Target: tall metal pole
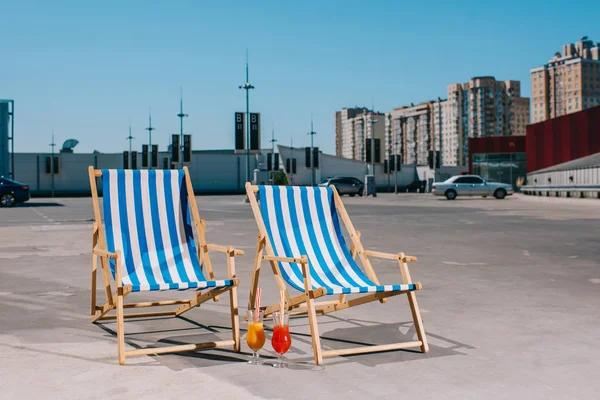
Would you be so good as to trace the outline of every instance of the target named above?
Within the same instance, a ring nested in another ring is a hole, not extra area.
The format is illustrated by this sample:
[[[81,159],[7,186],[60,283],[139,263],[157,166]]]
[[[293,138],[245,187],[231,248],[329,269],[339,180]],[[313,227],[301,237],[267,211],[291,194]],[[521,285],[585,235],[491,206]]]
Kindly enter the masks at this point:
[[[54,189],[55,185],[54,174],[54,150],[55,144],[54,135],[54,131],[52,134],[52,141],[50,145],[52,150],[51,151],[51,161],[50,165],[51,173],[51,196],[54,197]]]
[[[149,145],[150,159],[148,165],[149,167],[147,168],[152,169],[152,131],[156,129],[152,127],[151,118],[151,109],[149,112],[149,125],[146,129],[149,133]]]
[[[275,160],[275,151],[274,149],[276,140],[274,134],[274,127],[273,125],[272,132],[272,138],[270,141],[272,144],[272,150],[271,154],[272,160],[272,171],[270,171],[272,182],[273,184],[275,175],[274,170],[275,172],[275,164],[274,166]]]
[[[388,189],[388,193],[391,192],[391,179],[390,175],[391,169],[391,165],[392,159],[391,161],[392,147],[392,136],[391,131],[394,129],[390,128],[389,142],[388,147],[388,166],[387,171]]]
[[[11,179],[15,179],[15,173],[14,168],[15,164],[14,147],[14,100],[9,100],[9,103],[11,103],[11,113],[10,111],[9,115],[11,118],[11,134],[10,138],[11,142],[11,170],[9,175]]]
[[[309,161],[310,159],[311,177],[311,185],[313,186],[315,185],[314,156],[314,135],[317,133],[314,131],[313,124],[313,120],[311,115],[311,132],[310,130],[309,134],[311,137],[311,147]]]
[[[398,153],[398,146],[399,142],[396,136],[396,139],[394,143],[395,147],[394,164],[394,171],[395,185],[395,189],[394,193],[396,194],[398,193],[398,189],[397,174],[398,164],[397,160],[399,156]]]
[[[129,125],[129,136],[125,139],[129,140],[129,151],[131,157],[132,147],[132,140],[135,138],[132,136],[131,127],[131,122]]]
[[[443,127],[442,123],[443,119],[441,102],[441,98],[439,96],[438,99],[438,110],[439,114],[438,118],[439,134],[439,158],[438,169],[442,167],[443,163]]]
[[[374,118],[374,114],[371,114],[370,122],[371,128],[371,174],[375,176],[375,165],[374,167],[375,161],[375,134],[374,129],[375,123],[379,121],[378,120]]]
[[[250,166],[250,122],[249,99],[249,90],[256,88],[249,82],[249,79],[248,50],[246,48],[246,81],[244,84],[239,86],[239,89],[244,89],[246,92],[246,145],[245,143],[246,151],[246,162],[247,182],[251,181]]]
[[[184,166],[183,151],[184,147],[183,146],[184,137],[183,132],[183,119],[184,117],[188,117],[188,114],[184,114],[183,111],[182,89],[183,88],[180,88],[180,113],[177,115],[180,119],[180,150],[179,148],[180,156],[180,163],[182,170]]]

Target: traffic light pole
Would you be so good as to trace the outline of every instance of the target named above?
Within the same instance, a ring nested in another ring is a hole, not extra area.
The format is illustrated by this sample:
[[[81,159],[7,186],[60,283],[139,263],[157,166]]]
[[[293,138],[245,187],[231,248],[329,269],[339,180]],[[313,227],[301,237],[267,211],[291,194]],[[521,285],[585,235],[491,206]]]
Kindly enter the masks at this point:
[[[311,135],[311,147],[309,161],[310,159],[311,177],[311,185],[313,186],[315,185],[315,181],[314,160],[314,136],[317,132],[314,132],[312,117],[311,120],[311,130],[308,135]]]
[[[246,91],[246,141],[245,145],[246,155],[246,163],[247,181],[250,182],[251,181],[250,166],[250,122],[249,99],[249,91],[255,88],[249,81],[248,51],[246,49],[246,82],[242,85],[239,86],[239,89],[242,89]]]
[[[184,114],[183,111],[182,90],[181,88],[180,91],[180,113],[177,115],[180,119],[180,144],[179,142],[180,147],[179,151],[180,155],[180,163],[182,170],[184,166],[184,150],[183,143],[184,139],[183,130],[183,119],[184,117],[188,117],[188,114]]]
[[[51,180],[51,197],[54,197],[55,180],[54,177],[54,146],[55,148],[54,131],[52,134],[52,141],[50,145],[52,150],[51,151],[51,160],[50,164]]]
[[[152,127],[151,118],[151,112],[150,110],[149,117],[149,125],[146,129],[149,133],[149,146],[150,159],[148,165],[150,170],[153,166],[152,163],[152,131],[156,129]]]

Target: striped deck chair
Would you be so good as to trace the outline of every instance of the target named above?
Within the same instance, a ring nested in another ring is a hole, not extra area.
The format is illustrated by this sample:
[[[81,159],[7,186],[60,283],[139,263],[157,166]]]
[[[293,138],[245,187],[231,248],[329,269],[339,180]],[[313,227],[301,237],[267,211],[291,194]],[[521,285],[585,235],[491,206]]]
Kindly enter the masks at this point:
[[[205,238],[205,221],[200,219],[187,167],[182,170],[99,170],[89,167],[89,173],[95,221],[93,225],[91,307],[92,322],[108,319],[117,319],[118,359],[120,364],[124,364],[126,357],[177,352],[217,347],[232,346],[237,353],[240,349],[239,327],[236,288],[239,282],[235,275],[234,255],[242,255],[243,251],[229,247],[207,244]],[[124,318],[163,316],[177,316],[211,299],[218,302],[218,295],[228,291],[230,295],[232,330],[232,340],[130,350],[124,349]],[[124,304],[124,298],[134,292],[166,291],[167,290],[194,290],[192,299],[143,302]],[[228,279],[215,280],[209,254],[209,250],[225,253],[228,267]],[[106,299],[106,303],[100,307],[96,303],[96,275],[98,257],[101,262]],[[174,310],[124,314],[124,309],[156,306],[177,306]],[[97,176],[102,178],[104,224],[102,220],[96,183]],[[199,246],[195,243],[192,222],[197,229]],[[116,286],[116,293],[111,290],[111,274]],[[117,315],[106,315],[115,308]]]
[[[326,357],[419,347],[423,353],[429,350],[416,298],[415,291],[421,289],[421,283],[411,281],[407,263],[417,259],[402,253],[392,254],[364,250],[360,238],[360,233],[355,230],[336,190],[331,187],[254,186],[247,182],[246,189],[259,229],[259,233],[250,296],[249,307],[253,308],[254,294],[258,284],[261,260],[270,261],[279,289],[286,292],[286,307],[294,314],[308,314],[310,325],[315,363],[320,365]],[[386,302],[386,297],[407,294],[417,334],[418,340],[409,342],[368,346],[339,350],[322,350],[316,316],[374,301]],[[384,285],[379,282],[369,260],[370,257],[398,261],[403,284]],[[340,217],[352,241],[350,249],[346,244],[339,219]],[[316,302],[315,299],[327,295],[337,295],[337,300]],[[287,284],[303,294],[291,298],[287,290]],[[263,308],[268,316],[280,306],[277,304]],[[365,272],[356,264],[355,255],[359,258]],[[348,294],[360,294],[348,300]]]

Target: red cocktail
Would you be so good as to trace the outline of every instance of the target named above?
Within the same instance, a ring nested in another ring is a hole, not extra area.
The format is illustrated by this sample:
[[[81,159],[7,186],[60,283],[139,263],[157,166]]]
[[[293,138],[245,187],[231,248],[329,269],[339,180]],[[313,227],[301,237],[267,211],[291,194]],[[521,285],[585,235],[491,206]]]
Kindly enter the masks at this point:
[[[272,343],[273,348],[277,353],[281,354],[285,354],[289,349],[291,345],[291,339],[288,326],[278,326],[276,325],[273,330]]]
[[[288,366],[283,355],[288,351],[291,346],[291,339],[288,322],[289,320],[289,314],[285,311],[283,315],[279,312],[274,312],[273,317],[274,325],[272,339],[272,347],[279,355],[278,362],[272,365],[277,368],[284,368]]]

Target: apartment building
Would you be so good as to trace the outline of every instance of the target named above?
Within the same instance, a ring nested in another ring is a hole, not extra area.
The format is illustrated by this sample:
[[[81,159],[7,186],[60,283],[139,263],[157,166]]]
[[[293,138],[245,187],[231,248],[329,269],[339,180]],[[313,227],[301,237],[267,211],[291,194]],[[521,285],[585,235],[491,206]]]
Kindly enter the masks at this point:
[[[428,164],[430,152],[434,150],[439,151],[441,147],[441,138],[444,134],[443,127],[443,118],[446,100],[423,102],[419,104],[396,108],[392,111],[385,114],[385,136],[386,160],[392,154],[400,154],[403,164],[411,164],[424,165]]]
[[[365,161],[367,160],[366,151],[367,149],[366,140],[372,138],[379,139],[379,155],[375,156],[376,160],[384,160],[385,148],[383,144],[385,140],[385,127],[384,115],[378,112],[371,111],[366,108],[344,108],[340,111],[336,112],[336,155],[351,159]]]
[[[562,54],[558,52],[543,66],[531,69],[532,93],[532,122],[538,122],[575,112],[595,106],[600,105],[600,43],[594,43],[586,37],[582,37],[579,42],[563,45]]]
[[[493,76],[474,77],[467,83],[456,83],[448,85],[448,102],[447,107],[448,125],[447,136],[448,145],[447,150],[444,154],[444,165],[458,165],[462,166],[468,164],[468,138],[499,136],[520,136],[525,135],[525,128],[529,121],[530,110],[529,99],[520,96],[520,82],[511,80],[503,81],[497,81]]]

